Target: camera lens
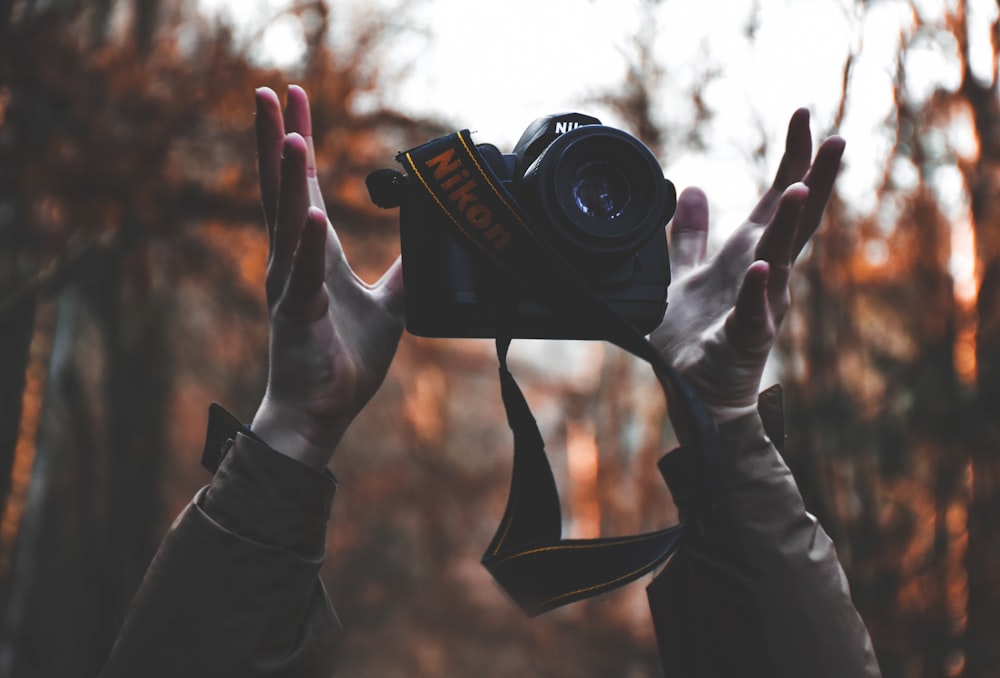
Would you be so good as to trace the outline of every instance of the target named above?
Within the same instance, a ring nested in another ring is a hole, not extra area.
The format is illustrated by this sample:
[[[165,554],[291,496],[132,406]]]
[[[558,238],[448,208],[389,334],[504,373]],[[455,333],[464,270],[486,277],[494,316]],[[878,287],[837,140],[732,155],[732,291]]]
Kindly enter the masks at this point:
[[[658,230],[663,228],[673,211],[676,199],[672,184],[666,180],[657,160],[642,142],[623,131],[601,125],[582,125],[555,138],[530,165],[521,179],[519,197],[535,222],[546,225],[545,232],[551,232],[560,240],[596,254],[623,253],[636,250]]]
[[[614,219],[622,214],[630,199],[630,188],[627,180],[620,170],[605,161],[590,161],[575,170],[572,185],[572,195],[579,209],[586,215],[601,219]]]

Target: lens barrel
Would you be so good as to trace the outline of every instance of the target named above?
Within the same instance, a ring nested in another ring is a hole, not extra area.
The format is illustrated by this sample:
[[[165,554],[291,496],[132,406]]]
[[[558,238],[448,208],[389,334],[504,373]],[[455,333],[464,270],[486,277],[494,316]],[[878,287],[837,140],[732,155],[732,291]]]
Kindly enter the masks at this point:
[[[642,142],[621,130],[601,125],[585,125],[561,134],[530,165],[519,182],[518,197],[534,222],[551,224],[560,238],[582,249],[604,254],[624,252],[638,247],[669,220],[677,203],[673,184],[666,180],[655,156]]]

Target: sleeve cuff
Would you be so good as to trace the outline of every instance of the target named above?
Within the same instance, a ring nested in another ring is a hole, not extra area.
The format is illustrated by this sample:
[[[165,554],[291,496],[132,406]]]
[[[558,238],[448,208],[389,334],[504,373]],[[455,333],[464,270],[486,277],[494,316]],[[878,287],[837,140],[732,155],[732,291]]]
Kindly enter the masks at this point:
[[[776,385],[759,394],[757,413],[749,414],[720,425],[719,430],[722,447],[722,458],[711,464],[701,456],[695,446],[682,446],[664,456],[658,464],[661,473],[672,494],[677,507],[685,519],[695,515],[702,515],[709,510],[718,492],[719,485],[732,466],[740,464],[741,457],[759,448],[755,443],[769,440],[778,451],[784,447],[785,435],[783,412],[783,394],[780,386]]]
[[[204,462],[207,467],[212,446],[223,440],[217,451],[218,465],[210,485],[200,496],[199,507],[222,527],[244,538],[269,546],[291,550],[306,558],[322,557],[325,547],[326,528],[337,486],[336,478],[328,471],[320,473],[272,449],[254,436],[236,420],[231,418],[240,428],[225,438],[223,427],[211,425],[218,422],[217,412],[211,415]]]

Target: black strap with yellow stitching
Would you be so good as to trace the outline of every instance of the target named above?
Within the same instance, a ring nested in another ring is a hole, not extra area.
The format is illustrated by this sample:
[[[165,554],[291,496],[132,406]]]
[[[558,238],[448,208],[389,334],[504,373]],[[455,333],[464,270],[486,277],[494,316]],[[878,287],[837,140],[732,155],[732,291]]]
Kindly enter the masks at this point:
[[[499,182],[465,130],[432,141],[397,156],[412,181],[407,182],[433,200],[455,228],[456,237],[469,245],[469,250],[520,280],[538,301],[559,317],[596,317],[607,330],[607,340],[646,360],[670,386],[673,411],[686,419],[703,459],[710,459],[717,440],[716,424],[686,383],[635,328],[595,293],[588,283],[536,233],[514,199]],[[481,561],[499,584],[528,615],[536,615],[568,603],[603,593],[641,577],[665,561],[675,549],[684,526],[678,524],[656,532],[624,537],[580,540],[562,539],[559,497],[540,433],[525,400],[506,364],[510,337],[496,337],[503,399],[515,442],[512,482],[504,517]],[[443,186],[434,178],[442,176],[442,168],[460,163],[467,179],[479,187],[473,199],[451,186]]]

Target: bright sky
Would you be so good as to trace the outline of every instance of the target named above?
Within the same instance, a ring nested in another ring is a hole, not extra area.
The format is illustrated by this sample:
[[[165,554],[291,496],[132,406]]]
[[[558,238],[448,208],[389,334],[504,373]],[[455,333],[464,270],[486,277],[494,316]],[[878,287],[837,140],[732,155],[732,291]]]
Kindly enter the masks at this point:
[[[872,131],[891,109],[892,56],[898,36],[911,19],[905,2],[894,0],[872,3],[863,15],[851,0],[666,0],[647,13],[644,0],[506,0],[502,3],[461,0],[429,0],[398,4],[406,9],[396,15],[409,28],[384,56],[388,70],[406,74],[400,88],[382,95],[410,111],[445,115],[458,127],[471,127],[481,141],[492,141],[507,151],[527,124],[538,115],[573,109],[596,114],[609,124],[621,123],[587,99],[622,82],[628,55],[635,55],[634,35],[648,29],[655,35],[655,55],[667,70],[657,103],[668,128],[679,128],[690,115],[686,90],[702,73],[712,69],[719,74],[703,94],[716,116],[708,130],[706,150],[683,150],[660,160],[678,188],[697,184],[707,191],[713,210],[713,226],[720,233],[738,225],[776,166],[788,117],[798,105],[811,108],[816,137],[831,124],[839,102],[843,64],[850,53],[856,54],[854,99],[841,131],[849,141],[840,185],[864,212],[872,209],[870,188],[881,173],[879,160],[889,144]],[[198,0],[208,12],[227,12],[248,35],[290,4],[285,0]],[[290,65],[302,54],[299,20],[286,17],[272,20],[260,41],[259,55]],[[955,80],[959,73],[936,45],[913,55],[913,70],[921,76],[918,88]],[[341,0],[332,4],[334,27],[365,18],[374,6],[393,6],[392,0]],[[985,27],[997,8],[988,0],[973,0],[972,6]],[[920,0],[924,14],[939,17],[941,0]],[[770,155],[763,164],[752,159],[762,140],[769,142]],[[755,38],[746,37],[753,20]]]
[[[491,141],[507,151],[532,118],[555,111],[574,110],[595,114],[608,124],[622,123],[590,101],[594,95],[618,86],[625,76],[627,57],[636,55],[635,36],[644,29],[654,36],[654,54],[667,71],[656,104],[668,129],[680,129],[691,114],[687,90],[706,70],[718,73],[703,95],[716,116],[707,130],[705,149],[678,149],[660,158],[666,174],[679,188],[698,185],[708,193],[715,236],[723,236],[745,217],[777,165],[788,117],[800,105],[812,110],[815,139],[832,124],[840,99],[844,62],[854,54],[852,96],[840,132],[848,141],[839,187],[859,213],[875,209],[873,187],[881,177],[889,141],[879,129],[893,108],[891,81],[899,36],[911,31],[912,11],[905,0],[883,0],[860,9],[853,0],[661,0],[651,11],[649,0],[508,0],[488,3],[465,0],[338,0],[331,2],[335,29],[369,17],[373,7],[403,7],[390,15],[404,29],[383,57],[385,71],[404,75],[401,84],[380,94],[405,110],[446,116],[457,128],[470,127],[481,141]],[[302,55],[301,27],[296,18],[278,16],[289,0],[197,0],[206,11],[228,13],[246,37],[265,25],[257,55],[290,66]],[[912,49],[906,65],[910,88],[924,96],[938,85],[954,86],[960,81],[955,45],[928,44]],[[975,72],[990,72],[989,26],[998,11],[994,0],[969,0],[972,65]],[[957,171],[945,169],[935,178],[940,194],[949,196],[953,221],[963,221],[967,203]],[[955,126],[939,142],[963,154],[976,150],[968,127]],[[915,0],[920,13],[930,20],[941,19],[946,0]],[[957,255],[952,269],[959,277],[972,275],[971,259]],[[913,180],[916,170],[902,163],[892,169],[898,182]],[[762,140],[770,145],[764,163],[755,157]]]
[[[861,3],[851,0],[507,0],[498,3],[469,0],[331,0],[334,31],[371,16],[373,6],[403,8],[390,14],[401,30],[380,64],[395,89],[383,88],[384,101],[415,113],[437,114],[508,152],[527,124],[540,115],[569,110],[590,113],[617,127],[622,123],[591,102],[595,95],[621,87],[640,32],[654,36],[653,54],[666,71],[655,103],[668,130],[683,129],[691,114],[688,90],[706,71],[716,74],[702,96],[715,115],[705,134],[705,148],[673,148],[660,157],[666,175],[677,187],[700,186],[709,197],[713,246],[744,220],[778,165],[788,118],[801,105],[811,110],[815,144],[832,125],[840,103],[844,63],[853,54],[850,99],[839,132],[848,141],[837,189],[860,215],[882,210],[885,224],[896,224],[892,200],[876,206],[875,195],[891,145],[884,129],[894,110],[892,86],[900,37],[913,33],[913,5],[926,21],[941,21],[950,0],[884,0]],[[207,11],[229,14],[246,37],[264,29],[254,53],[279,65],[294,65],[303,53],[299,20],[277,17],[289,0],[197,0]],[[971,217],[963,180],[953,162],[945,162],[931,179],[952,226],[951,270],[958,299],[971,304],[977,289]],[[939,85],[954,89],[961,80],[955,44],[916,41],[904,65],[911,94],[924,99]],[[998,12],[996,0],[968,0],[970,62],[973,72],[987,77],[993,68],[989,29]],[[597,365],[592,342],[518,342],[533,344],[532,363],[564,377],[580,365]],[[971,124],[957,123],[929,141],[943,157],[976,153]],[[890,169],[901,188],[916,181],[917,169],[903,160]],[[858,244],[874,264],[892,255],[884,240]],[[767,142],[768,156],[761,161],[756,151]],[[346,44],[349,36],[337,32],[334,43]],[[768,383],[776,377],[773,364],[764,379]]]

